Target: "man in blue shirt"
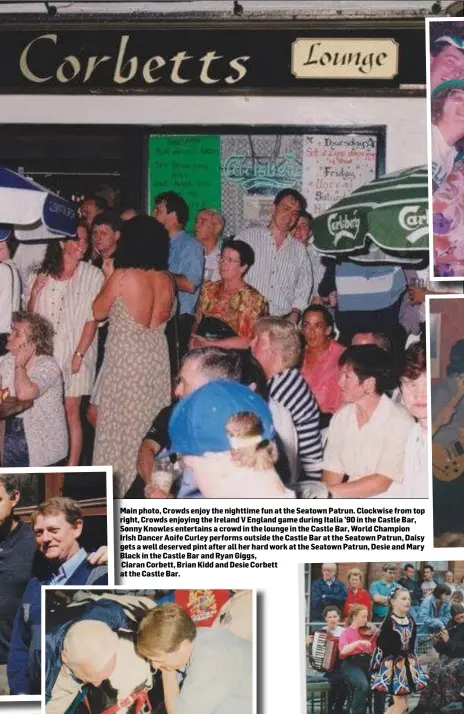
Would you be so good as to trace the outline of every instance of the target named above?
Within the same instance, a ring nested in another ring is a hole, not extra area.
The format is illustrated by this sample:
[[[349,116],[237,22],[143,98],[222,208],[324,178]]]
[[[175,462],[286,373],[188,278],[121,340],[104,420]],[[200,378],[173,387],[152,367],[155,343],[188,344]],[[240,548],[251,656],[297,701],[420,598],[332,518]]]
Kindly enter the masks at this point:
[[[372,583],[369,589],[369,592],[373,600],[373,605],[372,609],[373,617],[373,622],[381,622],[388,613],[389,605],[389,598],[391,593],[397,586],[395,580],[397,573],[397,566],[391,563],[383,565],[382,570],[383,574],[381,579]]]
[[[316,621],[322,621],[324,608],[329,605],[337,606],[342,612],[347,596],[347,589],[343,582],[336,578],[337,566],[335,563],[324,563],[322,566],[322,578],[314,580],[311,586],[311,620]]]
[[[44,556],[46,565],[44,574],[40,577],[33,577],[28,584],[15,618],[8,658],[8,682],[12,694],[40,694],[40,649],[41,607],[41,585],[53,584],[84,585],[108,585],[108,569],[106,565],[93,565],[88,562],[88,553],[78,544],[83,528],[83,514],[78,504],[67,497],[50,498],[40,505],[32,514],[31,518],[34,535],[39,552]]]
[[[170,344],[171,371],[177,373],[178,369],[172,370],[177,362],[188,351],[188,344],[195,317],[195,310],[204,273],[204,250],[202,244],[183,229],[188,222],[189,208],[183,197],[173,191],[168,191],[158,195],[155,199],[155,207],[152,214],[168,231],[170,239],[169,270],[174,277],[178,291],[179,309],[177,319],[177,341],[175,334],[171,334],[173,327],[167,332],[168,340]],[[176,359],[172,349],[178,347],[178,359]]]

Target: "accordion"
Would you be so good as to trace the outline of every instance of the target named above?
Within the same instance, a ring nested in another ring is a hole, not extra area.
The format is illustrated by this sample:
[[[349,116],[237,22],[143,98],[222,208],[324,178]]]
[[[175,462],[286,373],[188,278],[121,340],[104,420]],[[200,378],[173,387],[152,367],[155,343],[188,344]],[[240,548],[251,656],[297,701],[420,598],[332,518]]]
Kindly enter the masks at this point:
[[[312,652],[310,658],[310,663],[313,668],[314,669],[321,672],[329,672],[334,669],[338,655],[338,638],[330,634],[326,631],[323,630],[315,633],[312,646]]]

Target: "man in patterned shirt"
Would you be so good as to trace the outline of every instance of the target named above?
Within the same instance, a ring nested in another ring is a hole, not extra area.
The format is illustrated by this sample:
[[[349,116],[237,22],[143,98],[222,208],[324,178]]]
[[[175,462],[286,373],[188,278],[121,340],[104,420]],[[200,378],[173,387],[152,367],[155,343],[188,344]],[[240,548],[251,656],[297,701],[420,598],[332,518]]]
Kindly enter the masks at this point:
[[[269,303],[269,310],[271,315],[286,317],[297,325],[301,313],[309,303],[313,287],[312,267],[305,246],[292,237],[291,232],[295,227],[300,215],[306,208],[306,199],[295,189],[288,188],[282,190],[276,195],[271,220],[268,227],[256,226],[245,229],[236,238],[245,241],[254,249],[255,262],[247,274],[247,282],[265,296]]]

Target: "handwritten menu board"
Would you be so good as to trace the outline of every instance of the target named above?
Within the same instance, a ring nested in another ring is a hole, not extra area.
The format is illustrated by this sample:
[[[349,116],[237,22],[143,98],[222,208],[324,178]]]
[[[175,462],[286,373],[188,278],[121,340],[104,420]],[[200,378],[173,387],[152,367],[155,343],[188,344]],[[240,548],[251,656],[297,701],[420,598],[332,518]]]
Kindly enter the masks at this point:
[[[186,229],[192,232],[196,215],[199,209],[204,207],[221,209],[221,180],[220,137],[212,135],[154,135],[149,137],[148,150],[148,202],[150,213],[153,209],[155,197],[160,193],[171,190],[176,192],[184,198],[189,206],[189,219]]]
[[[335,134],[315,134],[304,136],[303,147],[302,178],[302,192],[307,200],[309,209],[312,214],[317,216],[326,211],[334,204],[351,193],[354,189],[376,177],[377,139],[376,135],[352,134],[341,135]]]

